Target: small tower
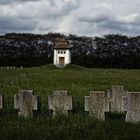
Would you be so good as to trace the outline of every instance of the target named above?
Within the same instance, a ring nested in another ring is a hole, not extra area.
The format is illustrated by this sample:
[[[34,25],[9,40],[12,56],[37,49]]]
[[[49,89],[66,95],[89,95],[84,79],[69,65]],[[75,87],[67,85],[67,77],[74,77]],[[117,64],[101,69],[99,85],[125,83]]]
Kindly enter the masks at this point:
[[[66,66],[66,65],[71,63],[71,55],[69,46],[67,41],[63,38],[62,38],[58,40],[57,41],[53,49],[54,49],[54,62],[53,62],[55,66],[62,67]]]

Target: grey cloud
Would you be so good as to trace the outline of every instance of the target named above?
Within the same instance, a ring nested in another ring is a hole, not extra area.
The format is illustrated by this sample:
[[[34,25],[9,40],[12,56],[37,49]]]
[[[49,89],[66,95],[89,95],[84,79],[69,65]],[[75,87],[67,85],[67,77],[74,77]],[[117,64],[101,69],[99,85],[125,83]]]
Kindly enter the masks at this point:
[[[50,27],[39,27],[38,29],[41,31],[48,31],[53,29]]]
[[[79,34],[88,35],[110,33],[117,33],[134,34],[139,34],[140,30],[140,10],[138,6],[140,2],[139,0],[132,0],[134,1],[126,0],[87,0],[0,0],[0,33],[11,32],[19,32],[26,31],[31,32],[44,33],[54,31],[58,31],[62,32]]]
[[[80,6],[80,0],[73,0],[69,1],[61,0],[57,1],[59,0],[48,0],[48,2],[49,2],[51,6],[58,6],[58,2],[62,1],[62,4],[66,5],[64,4],[70,4],[71,6],[71,4],[75,5],[79,4]]]
[[[103,32],[110,31],[110,33],[119,33],[117,32],[122,33],[135,34],[139,34],[140,32],[140,26],[139,28],[140,20],[140,16],[139,16],[133,21],[129,21],[131,22],[125,21],[123,18],[123,21],[117,18],[117,15],[109,14],[100,14],[96,13],[98,14],[93,16],[79,17],[78,21],[82,23],[83,22],[87,23],[91,29],[92,31],[92,27],[94,27],[93,30],[94,31],[96,26],[97,29],[98,27],[98,31],[102,30]],[[88,29],[87,27],[87,31],[91,31]]]
[[[115,22],[106,21],[108,22],[103,22],[98,25],[100,27],[105,29],[109,29],[116,32],[119,31],[117,32],[124,33],[136,34],[140,33],[140,27],[137,25],[133,26],[132,24],[125,24],[118,22],[119,23]]]
[[[68,1],[64,2],[62,1],[61,5],[58,9],[58,0],[49,0],[51,5],[53,6],[51,8],[50,6],[50,11],[53,7],[54,9],[54,11],[51,11],[49,14],[49,16],[54,16],[54,18],[56,18],[60,16],[64,16],[67,15],[68,16],[73,10],[78,9],[80,5],[79,6],[79,1],[78,0],[74,0],[74,2],[72,1]]]
[[[17,2],[21,3],[26,2],[33,1],[31,2],[41,1],[39,0],[0,0],[0,5],[5,4],[3,5],[8,4],[9,4]]]
[[[56,4],[55,0],[48,0],[51,6],[56,6]]]
[[[6,17],[0,17],[0,30],[2,34],[2,32],[4,33],[9,31],[14,32],[29,31],[33,31],[37,25],[37,22],[33,20],[28,21],[26,20],[19,19],[12,17],[4,18]]]
[[[55,0],[48,0],[49,4],[49,6],[47,2],[44,2],[44,6],[43,4],[42,7],[39,11],[38,14],[40,19],[42,20],[46,20],[47,24],[49,21],[52,25],[52,21],[54,22],[53,26],[56,23],[57,26],[60,22],[63,22],[63,18],[66,16],[67,17],[72,13],[73,13],[74,10],[78,9],[80,5],[79,6],[78,0],[73,0],[74,2],[71,1],[71,0],[67,1],[69,0],[59,0],[61,1]],[[64,1],[66,2],[63,2]]]
[[[102,22],[110,19],[105,15],[97,15],[93,17],[92,16],[80,17],[79,16],[79,21],[83,22],[92,23],[97,23],[95,22],[99,23],[97,22]]]

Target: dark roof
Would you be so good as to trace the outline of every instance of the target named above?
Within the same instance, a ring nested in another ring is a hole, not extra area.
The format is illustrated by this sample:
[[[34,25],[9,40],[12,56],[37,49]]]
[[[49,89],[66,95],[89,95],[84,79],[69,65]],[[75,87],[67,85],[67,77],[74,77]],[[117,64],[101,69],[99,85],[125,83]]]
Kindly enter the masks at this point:
[[[69,46],[67,41],[65,40],[67,39],[61,38],[57,40],[54,46],[54,49],[69,49]]]

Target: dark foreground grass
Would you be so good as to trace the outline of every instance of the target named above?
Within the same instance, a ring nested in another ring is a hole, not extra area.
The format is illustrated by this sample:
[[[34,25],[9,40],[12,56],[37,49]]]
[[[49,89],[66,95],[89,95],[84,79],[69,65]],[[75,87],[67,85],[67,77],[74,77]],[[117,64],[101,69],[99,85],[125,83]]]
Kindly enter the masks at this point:
[[[127,90],[134,91],[140,91],[140,70],[136,70],[100,69],[89,69],[76,66],[69,66],[64,69],[59,69],[54,67],[50,65],[36,68],[14,69],[0,69],[0,94],[5,94],[5,109],[0,112],[0,140],[6,140],[4,139],[13,140],[18,140],[22,139],[27,140],[35,139],[42,140],[77,140],[75,139],[84,140],[140,140],[140,124],[129,124],[119,120],[108,120],[105,122],[98,121],[92,118],[88,117],[88,114],[84,112],[84,96],[89,94],[90,90],[102,90],[104,91],[112,85],[124,85]],[[14,94],[17,94],[20,89],[33,89],[38,96],[39,94],[41,102],[40,109],[33,119],[25,119],[17,117],[17,112],[13,110],[13,98]],[[52,94],[52,90],[63,89],[68,90],[70,95],[73,95],[74,99],[74,110],[70,113],[69,117],[59,116],[54,119],[51,117],[50,113],[47,109],[47,96]]]
[[[3,140],[33,140],[139,140],[140,136],[140,124],[131,124],[125,123],[121,121],[109,121],[103,122],[95,120],[86,116],[77,115],[73,115],[68,117],[60,116],[56,117],[55,119],[47,117],[35,117],[34,119],[30,119],[16,118],[17,117],[11,118],[10,117],[2,118],[0,116],[0,139]]]

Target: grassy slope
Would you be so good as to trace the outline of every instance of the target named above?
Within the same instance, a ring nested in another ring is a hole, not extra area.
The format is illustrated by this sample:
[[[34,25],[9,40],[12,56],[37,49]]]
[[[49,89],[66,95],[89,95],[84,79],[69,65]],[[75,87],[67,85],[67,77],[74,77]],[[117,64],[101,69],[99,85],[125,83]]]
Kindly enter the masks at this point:
[[[36,68],[16,69],[0,69],[0,93],[5,94],[6,101],[5,105],[5,109],[1,112],[0,121],[0,139],[52,139],[89,139],[103,139],[107,140],[112,139],[117,140],[124,139],[140,139],[140,125],[125,124],[125,123],[116,121],[110,122],[98,122],[93,119],[89,118],[87,114],[85,114],[83,110],[84,104],[84,96],[89,94],[89,90],[102,90],[104,91],[112,85],[124,85],[127,90],[134,91],[140,91],[140,70],[132,70],[92,69],[88,69],[76,66],[70,66],[64,69],[58,69],[51,66],[44,66]],[[28,119],[26,120],[17,118],[17,114],[13,110],[13,96],[18,93],[19,89],[33,89],[37,95],[39,95],[41,99],[41,109],[40,114],[33,119]],[[68,118],[64,117],[59,117],[55,119],[48,117],[48,112],[46,108],[47,104],[47,96],[51,94],[53,90],[58,90],[56,89],[61,89],[68,90],[70,94],[74,96],[74,111],[75,113]]]

